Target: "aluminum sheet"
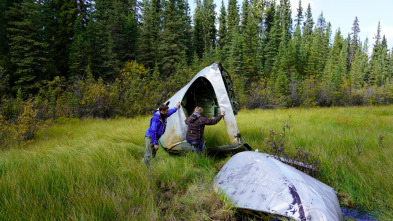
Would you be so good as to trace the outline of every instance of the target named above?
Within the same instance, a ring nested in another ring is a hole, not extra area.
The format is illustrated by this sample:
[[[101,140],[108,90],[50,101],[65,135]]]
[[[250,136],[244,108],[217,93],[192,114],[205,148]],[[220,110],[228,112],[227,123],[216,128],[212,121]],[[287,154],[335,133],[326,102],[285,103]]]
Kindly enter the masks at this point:
[[[215,178],[214,182],[216,187],[223,191],[233,202],[237,207],[249,210],[281,215],[296,220],[302,221],[315,220],[328,221],[343,220],[341,211],[335,190],[331,187],[306,174],[263,153],[248,151],[235,154],[224,166]]]

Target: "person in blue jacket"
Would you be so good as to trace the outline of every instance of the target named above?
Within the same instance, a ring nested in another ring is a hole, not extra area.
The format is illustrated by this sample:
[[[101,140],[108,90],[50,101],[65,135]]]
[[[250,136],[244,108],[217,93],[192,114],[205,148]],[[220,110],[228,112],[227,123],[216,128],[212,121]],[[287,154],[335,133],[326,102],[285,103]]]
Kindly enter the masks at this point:
[[[159,148],[158,141],[160,137],[164,134],[167,122],[167,118],[171,116],[174,112],[175,113],[180,106],[180,102],[178,102],[175,108],[169,110],[169,108],[166,104],[162,104],[159,106],[159,110],[154,111],[154,114],[150,121],[150,125],[145,134],[146,149],[145,151],[143,160],[146,165],[149,166],[150,164],[151,159],[155,157],[156,153]]]

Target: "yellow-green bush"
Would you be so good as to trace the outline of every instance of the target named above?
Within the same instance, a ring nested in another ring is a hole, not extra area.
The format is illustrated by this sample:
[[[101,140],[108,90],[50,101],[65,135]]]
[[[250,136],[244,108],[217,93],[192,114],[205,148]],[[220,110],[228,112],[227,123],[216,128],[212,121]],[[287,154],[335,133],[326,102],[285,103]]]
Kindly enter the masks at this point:
[[[23,102],[23,110],[19,116],[15,119],[6,120],[0,112],[0,140],[1,138],[0,144],[3,148],[12,145],[16,144],[20,146],[29,143],[40,130],[44,122],[38,118],[38,110],[36,104],[37,104],[36,100],[30,99]]]

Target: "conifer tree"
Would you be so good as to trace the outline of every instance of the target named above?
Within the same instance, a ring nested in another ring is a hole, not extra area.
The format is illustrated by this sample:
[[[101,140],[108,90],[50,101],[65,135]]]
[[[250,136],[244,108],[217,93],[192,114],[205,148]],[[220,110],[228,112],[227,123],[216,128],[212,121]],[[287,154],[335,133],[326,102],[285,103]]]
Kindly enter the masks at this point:
[[[279,49],[279,48],[283,50],[284,50],[284,45],[286,44],[280,44],[281,42],[285,43],[285,34],[284,36],[285,31],[282,27],[281,13],[278,11],[274,13],[274,21],[272,26],[268,34],[265,47],[264,50],[265,50],[264,55],[265,53],[264,66],[264,72],[265,76],[269,77],[272,73],[272,69],[274,65],[276,58],[277,53],[278,55]],[[271,7],[270,10],[274,9],[274,7]]]
[[[95,10],[93,14],[93,21],[89,23],[88,27],[89,43],[90,49],[89,56],[89,66],[93,74],[96,78],[101,77],[105,80],[113,80],[120,69],[120,62],[117,58],[117,55],[114,50],[115,44],[111,31],[110,26],[115,13],[114,8],[113,1],[109,0],[95,0]]]
[[[388,73],[388,77],[392,82],[393,76],[393,47],[390,51],[389,59],[388,64],[388,68],[387,75]]]
[[[246,74],[248,78],[252,77],[256,77],[257,69],[257,61],[256,57],[258,52],[257,53],[258,46],[259,48],[258,41],[258,28],[256,10],[254,5],[248,4],[246,0],[243,5],[242,22],[242,29],[243,34],[242,35],[243,39],[244,59],[244,63]]]
[[[8,28],[10,51],[10,60],[13,66],[11,77],[11,80],[14,92],[21,90],[23,94],[34,92],[34,83],[45,79],[47,62],[48,61],[46,51],[49,45],[43,41],[43,20],[41,12],[42,8],[42,1],[24,0],[22,3],[14,4],[7,13],[7,17],[9,18]]]
[[[218,38],[219,58],[222,63],[226,64],[226,62],[228,59],[229,51],[228,42],[228,38],[227,33],[228,35],[227,20],[227,15],[225,7],[224,2],[222,1],[219,19],[219,25]]]
[[[76,22],[74,26],[74,39],[70,47],[70,59],[69,66],[70,72],[69,77],[71,82],[81,78],[86,78],[86,69],[89,64],[89,50],[90,46],[89,41],[89,37],[87,34],[87,26],[89,22],[89,17],[91,13],[91,6],[89,2],[85,1],[78,1],[78,8],[80,11],[77,18]]]
[[[297,13],[295,21],[296,22],[296,26],[300,26],[302,24],[303,20],[303,9],[301,4],[301,0],[299,0],[299,5],[297,9]]]
[[[160,0],[144,0],[142,4],[141,26],[140,31],[138,45],[138,60],[146,67],[151,69],[155,68],[158,60],[158,47],[160,43],[160,32],[162,24],[161,20],[162,14],[162,6]]]
[[[111,24],[110,28],[112,37],[114,42],[114,51],[116,52],[117,58],[121,63],[125,63],[126,61],[135,60],[136,56],[136,44],[139,33],[137,21],[137,6],[135,1],[131,0],[118,0],[113,2],[113,16],[109,19],[111,19]]]
[[[378,56],[379,53],[377,52],[380,50],[381,44],[381,33],[380,22],[378,23],[377,32],[374,38],[375,38],[375,42],[373,46],[373,48],[372,59],[377,56]]]
[[[327,85],[327,89],[328,93],[332,94],[333,92],[338,90],[342,83],[342,77],[343,75],[342,70],[339,69],[343,63],[339,65],[340,61],[340,54],[343,55],[342,53],[343,43],[343,38],[342,38],[340,29],[338,29],[335,35],[333,46],[326,64],[324,70],[322,78],[323,82]]]
[[[169,0],[164,3],[163,22],[161,36],[161,43],[159,47],[160,57],[159,62],[162,72],[165,76],[170,76],[176,73],[176,65],[186,56],[187,46],[183,40],[186,39],[185,34],[185,27],[189,27],[191,25],[187,22],[191,22],[189,18],[185,19],[183,18],[188,16],[188,8],[179,7],[180,4],[188,4],[186,3],[181,3],[182,0]]]
[[[297,72],[299,76],[304,76],[305,74],[305,70],[304,72],[306,59],[307,58],[307,54],[305,46],[305,42],[303,40],[300,25],[297,25],[293,37],[294,35],[293,40],[292,42],[294,51],[293,54],[294,64],[296,68]]]
[[[263,74],[263,68],[264,46],[266,42],[265,39],[266,38],[265,33],[265,29],[264,24],[266,16],[267,7],[268,5],[266,0],[256,0],[252,1],[252,10],[253,26],[255,25],[256,26],[253,31],[256,33],[254,39],[255,37],[255,76],[260,78]]]
[[[3,72],[5,73],[9,67],[10,61],[8,54],[9,54],[9,27],[10,17],[8,16],[8,12],[13,5],[17,5],[21,3],[23,1],[21,0],[3,0],[1,1],[0,2],[0,64],[3,68]]]
[[[75,26],[77,22],[78,16],[81,12],[79,9],[83,10],[84,8],[82,4],[78,4],[78,1],[67,0],[65,1],[55,1],[45,0],[46,11],[44,12],[47,19],[45,26],[46,38],[50,46],[49,54],[51,55],[51,62],[53,63],[53,67],[51,67],[51,72],[53,72],[53,76],[64,76],[68,77],[69,71],[70,62],[71,46],[75,37],[74,34]]]
[[[250,10],[249,2],[250,1],[246,0],[244,1],[243,1],[241,17],[240,28],[240,33],[244,34],[247,26],[249,22]]]
[[[190,8],[187,0],[178,0],[178,15],[181,23],[180,28],[181,31],[180,42],[183,46],[184,44],[184,49],[186,56],[184,60],[185,61],[189,64],[191,63],[193,54],[194,52],[192,45],[192,30],[191,23]],[[216,29],[213,30],[215,34],[211,36],[212,40],[214,37],[214,42],[216,41]]]
[[[311,7],[309,3],[308,6],[307,10],[305,14],[305,19],[306,19],[303,25],[303,31],[304,39],[309,42],[312,37],[314,22],[312,16]]]
[[[373,47],[373,51],[371,57],[370,63],[369,84],[381,86],[384,82],[384,69],[387,52],[386,47],[383,46],[381,40],[381,32],[380,23],[378,23],[377,32],[375,36],[375,42]]]
[[[291,40],[292,32],[292,27],[291,8],[290,1],[288,0],[280,0],[280,5],[279,10],[281,14],[281,24],[283,31],[283,35],[285,35],[285,39],[284,37],[285,42],[289,41],[290,38]]]
[[[217,33],[216,22],[216,12],[215,10],[216,6],[213,0],[204,0],[203,5],[203,12],[204,38],[207,52],[208,51],[210,51],[210,48],[215,48],[216,46],[217,36],[216,38]]]
[[[239,11],[237,3],[237,0],[229,0],[228,9],[228,18],[227,16],[228,32],[227,36],[228,38],[228,43],[231,44],[231,43],[234,39],[234,37],[239,28],[239,20],[240,22],[239,15]]]
[[[219,20],[219,29],[218,34],[219,40],[218,38],[218,43],[220,50],[223,50],[224,46],[225,47],[227,39],[227,20],[226,11],[224,3],[222,0],[220,13]]]
[[[365,69],[365,64],[367,64],[368,57],[367,52],[363,51],[361,47],[358,47],[357,52],[356,50],[354,61],[353,59],[349,74],[351,88],[356,89],[360,89],[363,85],[364,81]]]
[[[238,76],[242,76],[244,72],[244,65],[243,61],[244,57],[243,50],[243,44],[241,35],[238,30],[235,34],[233,42],[231,46],[231,65],[232,73]]]
[[[381,47],[387,50],[387,40],[385,36],[386,35],[383,35],[381,43]]]
[[[347,39],[343,41],[341,50],[340,51],[339,55],[337,58],[337,62],[335,65],[333,73],[333,79],[332,79],[334,90],[337,92],[341,92],[341,89],[342,85],[346,82],[343,80],[348,80],[346,79],[347,63],[347,55],[348,51],[347,51],[349,43],[348,39]]]
[[[271,30],[275,23],[276,9],[275,1],[271,1],[273,2],[268,3],[268,7],[265,14],[265,17],[263,26],[265,27],[264,30],[264,35],[265,39],[263,39],[267,42],[269,41],[271,37],[269,35]]]
[[[322,13],[319,17],[314,31],[310,49],[309,52],[308,63],[306,68],[306,72],[310,75],[320,76],[324,70],[329,52],[330,27],[327,25]]]
[[[195,51],[199,58],[200,59],[202,58],[205,48],[205,44],[206,42],[204,38],[204,34],[203,15],[204,17],[202,3],[199,1],[197,1],[197,4],[194,15],[194,26],[193,39],[193,43]]]
[[[359,22],[357,16],[356,16],[353,24],[352,31],[351,36],[352,34],[350,45],[349,59],[348,64],[349,62],[348,68],[350,69],[351,66],[353,61],[355,58],[355,54],[357,53],[359,45],[359,35],[360,31]]]

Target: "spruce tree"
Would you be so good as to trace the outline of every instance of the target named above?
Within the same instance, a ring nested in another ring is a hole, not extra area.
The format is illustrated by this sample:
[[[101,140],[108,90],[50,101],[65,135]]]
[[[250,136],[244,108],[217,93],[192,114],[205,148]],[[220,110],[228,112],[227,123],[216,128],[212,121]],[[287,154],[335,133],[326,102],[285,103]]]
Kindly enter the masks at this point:
[[[285,34],[283,38],[282,37],[286,30],[282,28],[281,18],[281,14],[279,11],[275,12],[274,13],[274,20],[267,37],[265,46],[264,50],[265,58],[263,62],[264,62],[264,75],[269,78],[272,73],[272,69],[274,65],[276,59],[276,55],[278,54],[281,42],[285,41]],[[271,12],[269,13],[273,13],[274,7],[270,7]],[[284,47],[285,43],[281,46]],[[283,47],[282,50],[284,50]]]
[[[162,72],[163,76],[170,76],[176,73],[176,68],[178,63],[186,56],[187,46],[182,39],[186,39],[184,27],[189,27],[190,18],[186,19],[183,18],[189,16],[186,12],[187,10],[182,9],[179,5],[184,0],[169,0],[164,3],[163,22],[161,36],[161,43],[159,47],[160,57],[159,62]]]
[[[227,38],[227,18],[225,6],[223,1],[222,0],[220,13],[219,20],[218,43],[220,50],[224,50],[223,49],[226,44]]]
[[[239,15],[239,11],[237,3],[237,0],[229,0],[228,9],[228,15],[227,19],[228,27],[228,35],[227,33],[228,39],[228,43],[231,44],[231,43],[234,39],[235,34],[238,32],[239,26],[239,20],[240,22]]]
[[[383,74],[384,60],[386,56],[387,51],[384,48],[381,41],[381,34],[380,21],[377,28],[377,32],[375,36],[375,42],[373,46],[373,51],[371,57],[370,63],[369,82],[370,85],[381,85],[384,81],[382,76]]]
[[[304,38],[306,41],[310,41],[312,37],[314,22],[312,16],[311,7],[309,3],[308,6],[307,10],[305,14],[305,19],[306,19],[303,25],[303,32]]]
[[[256,10],[254,6],[256,6],[246,3],[243,4],[242,23],[243,29],[242,31],[244,55],[244,62],[246,74],[248,78],[257,77],[257,55],[258,51],[257,50],[259,46],[258,43],[258,28]],[[246,2],[248,1],[243,1]]]
[[[321,76],[322,73],[325,67],[329,52],[330,27],[327,25],[322,13],[321,14],[318,19],[315,29],[313,33],[313,37],[311,42],[311,46],[309,49],[308,63],[307,66],[306,71],[308,75]]]
[[[227,13],[225,8],[224,1],[222,1],[221,6],[220,14],[219,19],[219,25],[218,38],[219,58],[221,62],[225,65],[228,60],[229,55],[228,36],[227,17]]]
[[[288,0],[280,0],[280,5],[279,10],[281,14],[281,24],[283,31],[283,35],[285,35],[285,38],[284,38],[286,42],[290,39],[291,39],[292,33],[292,27],[291,8],[290,1]]]
[[[292,42],[294,49],[293,57],[295,66],[298,74],[300,76],[304,76],[305,74],[305,70],[304,72],[305,66],[305,64],[307,56],[305,45],[305,43],[303,40],[300,26],[298,25],[297,25],[295,30],[293,40]]]
[[[80,20],[78,20],[75,26],[75,37],[73,42],[71,46],[70,55],[70,79],[72,83],[78,79],[85,78],[85,70],[86,68],[89,64],[88,59],[89,61],[89,47],[90,49],[89,40],[86,28],[84,25],[82,25]]]
[[[364,68],[364,60],[362,60],[363,53],[362,52],[361,47],[357,48],[354,59],[353,59],[349,74],[351,88],[356,89],[362,88],[361,87],[363,82]]]
[[[113,2],[113,15],[111,18],[110,24],[111,35],[113,39],[114,43],[114,51],[116,52],[117,58],[121,63],[124,63],[131,60],[135,60],[136,56],[136,49],[137,41],[139,33],[137,17],[137,6],[135,1],[131,0],[118,0]]]
[[[205,44],[206,50],[210,51],[209,48],[215,48],[217,39],[216,37],[217,33],[216,24],[216,12],[215,10],[216,6],[213,0],[204,0],[203,5],[203,18],[204,34]]]
[[[244,65],[243,61],[244,56],[243,52],[243,45],[244,45],[242,41],[244,39],[240,36],[242,35],[237,31],[235,34],[233,42],[231,46],[231,61],[230,59],[231,65],[232,73],[238,76],[242,76],[244,72]]]
[[[162,13],[162,5],[160,0],[144,0],[142,4],[141,25],[138,43],[138,60],[146,67],[152,69],[156,67],[158,59],[158,47],[160,44],[160,32],[162,25],[162,19],[161,21]]]
[[[242,10],[240,26],[240,33],[244,34],[247,26],[249,22],[250,10],[249,2],[250,1],[246,0],[244,2],[243,0]]]
[[[114,8],[113,1],[107,0],[96,0],[95,5],[95,10],[93,14],[93,18],[88,25],[89,44],[90,48],[89,57],[89,66],[94,76],[97,78],[101,77],[105,80],[113,80],[120,69],[120,62],[117,58],[114,48],[115,44],[110,28],[112,20],[114,16]]]
[[[299,4],[297,9],[297,13],[295,21],[296,22],[296,26],[300,26],[302,24],[303,20],[303,9],[301,4],[301,0],[299,0]]]
[[[189,64],[191,64],[192,59],[194,52],[192,44],[192,32],[191,21],[190,8],[187,0],[178,0],[178,13],[177,13],[179,17],[181,25],[180,26],[181,34],[180,39],[180,43],[183,45],[186,56],[184,60],[185,61]],[[215,34],[211,35],[211,39],[216,38]]]
[[[199,58],[200,59],[202,58],[205,48],[206,41],[205,41],[204,37],[204,33],[203,16],[204,16],[202,3],[200,1],[196,1],[197,4],[194,15],[194,26],[193,39],[193,43],[195,51]]]
[[[28,93],[34,93],[34,85],[35,83],[46,79],[47,53],[48,44],[43,41],[43,20],[41,11],[42,11],[42,1],[26,0],[21,3],[16,4],[7,12],[8,22],[8,30],[10,50],[10,60],[13,67],[11,72],[11,80],[14,92],[21,90],[24,95]]]
[[[69,72],[70,60],[71,46],[73,41],[75,37],[74,33],[76,22],[77,24],[78,14],[81,12],[78,7],[82,7],[83,10],[82,4],[78,4],[78,1],[67,0],[65,1],[55,1],[45,0],[45,6],[47,7],[44,12],[46,17],[45,29],[46,39],[50,46],[49,54],[51,55],[50,59],[53,64],[50,71],[53,76],[63,76],[68,77]]]
[[[346,79],[347,63],[347,51],[349,43],[348,39],[347,39],[343,41],[341,50],[340,50],[338,58],[337,56],[337,61],[334,67],[333,76],[333,80],[332,78],[334,90],[337,92],[341,92],[341,88],[343,84],[344,84]]]
[[[85,75],[86,68],[89,64],[89,50],[90,46],[89,41],[89,37],[87,33],[87,26],[90,20],[89,17],[91,14],[91,7],[92,7],[88,1],[78,1],[78,7],[79,11],[76,22],[74,26],[74,38],[72,43],[70,47],[70,55],[69,70],[70,68],[69,81],[73,82],[78,79],[87,77]]]
[[[389,78],[391,82],[393,78],[393,47],[390,51],[389,59],[388,64],[388,70],[387,75],[388,73],[388,78]]]
[[[351,69],[351,67],[353,60],[354,60],[359,47],[359,35],[360,31],[359,22],[357,16],[356,16],[353,24],[351,36],[352,36],[351,39],[349,50],[348,67],[348,69]]]
[[[17,5],[21,3],[23,1],[21,0],[3,0],[1,1],[0,2],[0,64],[3,68],[3,72],[5,72],[8,67],[10,63],[9,58],[9,41],[8,32],[9,22],[11,21],[9,15],[8,17],[8,12],[13,5]]]
[[[336,91],[338,90],[342,83],[342,78],[343,74],[341,69],[340,71],[339,69],[343,64],[343,62],[341,62],[341,66],[339,65],[340,61],[340,55],[344,55],[342,53],[343,43],[344,45],[343,40],[340,29],[338,29],[335,35],[334,41],[333,44],[333,48],[332,48],[323,72],[322,80],[326,86],[326,93],[331,94]]]

